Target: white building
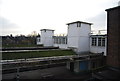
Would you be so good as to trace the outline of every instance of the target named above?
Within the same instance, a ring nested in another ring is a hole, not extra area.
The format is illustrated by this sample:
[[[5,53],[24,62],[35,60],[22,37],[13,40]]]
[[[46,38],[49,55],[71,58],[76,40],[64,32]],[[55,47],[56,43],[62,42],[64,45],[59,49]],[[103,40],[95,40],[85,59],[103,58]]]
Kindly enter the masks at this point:
[[[89,39],[91,31],[91,23],[81,22],[82,21],[78,21],[76,22],[69,23],[67,24],[68,26],[68,37],[67,35],[68,41],[68,47],[74,49],[78,54],[81,53],[85,53],[90,51],[90,45],[89,47],[90,43],[89,45],[90,41],[89,43],[90,40]]]
[[[76,21],[76,22],[69,23],[67,24],[68,26],[68,32],[67,36],[54,36],[54,30],[46,29],[42,29],[41,32],[41,37],[39,37],[38,36],[37,41],[38,46],[39,44],[43,44],[43,46],[51,46],[58,47],[62,49],[72,49],[78,54],[84,54],[89,52],[94,53],[104,53],[105,56],[106,54],[106,42],[107,38],[106,35],[91,35],[91,25],[93,24],[89,23],[80,21]]]
[[[54,30],[46,29],[41,29],[41,37],[38,37],[37,40],[37,45],[42,44],[45,46],[53,46],[53,42]]]
[[[90,38],[90,52],[93,53],[102,53],[103,52],[106,57],[106,48],[107,44],[106,46],[107,42],[107,35],[91,35]]]
[[[61,48],[62,49],[68,49],[67,40],[67,36],[54,36],[54,46],[57,47]]]

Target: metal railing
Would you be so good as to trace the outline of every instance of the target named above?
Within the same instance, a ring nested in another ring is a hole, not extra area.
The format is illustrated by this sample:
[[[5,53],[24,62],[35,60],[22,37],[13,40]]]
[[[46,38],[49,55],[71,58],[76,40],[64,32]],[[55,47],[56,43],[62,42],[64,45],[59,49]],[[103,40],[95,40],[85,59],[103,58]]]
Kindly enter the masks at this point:
[[[0,60],[0,64],[7,64],[18,63],[31,62],[35,62],[40,61],[38,62],[43,61],[57,60],[62,60],[67,59],[65,60],[69,59],[67,60],[78,58],[88,58],[90,56],[100,55],[98,54],[90,54],[86,55],[77,55],[63,56],[59,56],[47,57],[33,58],[21,59],[7,60]]]

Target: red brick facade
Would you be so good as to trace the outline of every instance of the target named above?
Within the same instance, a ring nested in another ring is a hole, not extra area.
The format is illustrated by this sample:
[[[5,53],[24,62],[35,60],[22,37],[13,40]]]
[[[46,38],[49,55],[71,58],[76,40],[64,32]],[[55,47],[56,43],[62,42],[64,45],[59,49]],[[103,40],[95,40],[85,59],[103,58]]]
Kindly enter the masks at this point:
[[[105,10],[107,11],[107,25],[108,37],[107,41],[108,39],[107,46],[107,65],[118,68],[120,68],[120,6],[117,7]]]

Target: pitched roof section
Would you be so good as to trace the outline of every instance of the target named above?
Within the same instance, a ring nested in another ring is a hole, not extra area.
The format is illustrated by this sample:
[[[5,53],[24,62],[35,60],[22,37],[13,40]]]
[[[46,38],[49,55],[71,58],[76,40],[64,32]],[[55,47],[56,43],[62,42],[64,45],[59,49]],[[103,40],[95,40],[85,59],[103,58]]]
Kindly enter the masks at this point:
[[[42,29],[39,31],[53,31],[55,30],[49,29]]]
[[[92,23],[85,22],[81,21],[75,21],[77,22],[73,22],[66,24],[68,25],[76,23],[82,23],[92,25]]]
[[[110,8],[105,10],[105,11],[109,11],[115,9],[119,8],[118,9],[120,8],[120,6],[115,6],[117,7]]]

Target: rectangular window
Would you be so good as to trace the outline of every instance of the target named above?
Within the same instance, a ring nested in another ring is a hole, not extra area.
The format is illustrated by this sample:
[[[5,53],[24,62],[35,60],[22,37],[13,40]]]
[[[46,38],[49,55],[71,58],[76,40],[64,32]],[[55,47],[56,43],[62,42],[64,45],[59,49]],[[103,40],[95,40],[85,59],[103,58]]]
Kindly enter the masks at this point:
[[[37,41],[40,42],[41,41],[40,38],[37,38]]]
[[[40,37],[39,39],[39,43],[41,41]]]
[[[54,38],[54,44],[56,44],[56,38]]]
[[[66,36],[65,43],[66,45],[67,43],[67,38]]]
[[[61,44],[61,38],[58,38],[58,44]]]
[[[62,44],[62,38],[60,36],[60,44]]]
[[[81,23],[77,23],[77,27],[81,27]]]
[[[102,40],[100,36],[98,39],[98,46],[101,46],[102,44]]]
[[[65,44],[65,38],[63,38],[63,44]]]
[[[57,36],[56,41],[56,43],[57,45],[59,40]]]
[[[96,46],[97,38],[96,37],[92,37],[92,41],[91,45],[94,46]]]
[[[58,40],[56,36],[54,39],[54,43],[57,44],[58,42]]]
[[[98,40],[98,46],[105,46],[105,38],[99,37]]]
[[[105,46],[105,38],[102,38],[102,46]]]

